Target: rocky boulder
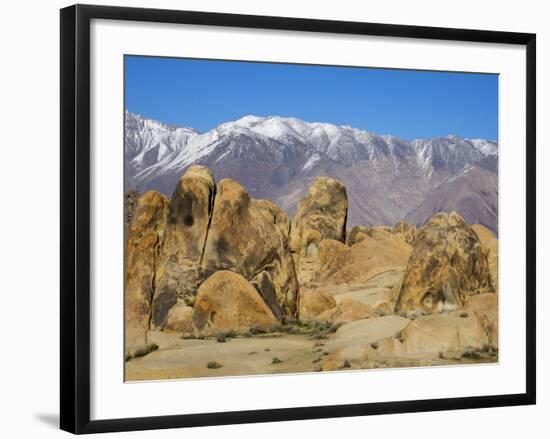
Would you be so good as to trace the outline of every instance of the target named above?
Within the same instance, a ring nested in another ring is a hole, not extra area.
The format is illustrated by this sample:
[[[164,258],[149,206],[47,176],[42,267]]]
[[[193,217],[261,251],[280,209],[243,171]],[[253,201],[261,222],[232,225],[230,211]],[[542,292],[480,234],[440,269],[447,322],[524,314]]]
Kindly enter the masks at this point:
[[[404,237],[406,242],[411,245],[414,245],[414,241],[416,232],[416,227],[412,224],[403,221],[399,221],[394,227],[392,231],[395,234],[400,234]]]
[[[370,228],[365,226],[355,226],[346,234],[346,244],[350,247],[362,241],[365,237],[370,236]]]
[[[478,236],[478,237],[482,244],[485,248],[488,253],[488,259],[493,282],[495,287],[495,291],[498,291],[498,239],[495,234],[495,233],[483,225],[479,224],[476,224],[471,226]]]
[[[229,270],[239,273],[246,279],[251,281],[278,317],[287,316],[297,316],[298,285],[289,246],[289,218],[276,206],[267,200],[253,200],[239,183],[229,179],[224,179],[219,182],[201,266],[203,273],[210,274],[220,270]]]
[[[367,352],[371,345],[385,339],[390,338],[399,333],[409,324],[409,320],[395,315],[378,317],[359,320],[344,324],[338,328],[332,340],[326,344],[326,349],[329,353],[322,362],[322,366],[323,370],[333,370],[342,369],[344,364],[347,363],[353,368],[362,368],[367,358]]]
[[[441,353],[460,353],[470,348],[481,349],[490,342],[487,332],[482,320],[473,313],[457,311],[451,313],[435,314],[419,317],[412,321],[402,332],[399,337],[403,344],[404,353],[416,356],[437,356]]]
[[[277,320],[254,286],[241,275],[230,271],[222,270],[216,272],[205,281],[199,288],[194,306],[193,319],[195,327],[204,335],[213,335],[230,330],[244,333],[254,327],[268,330],[276,324]]]
[[[324,321],[329,321],[335,324],[341,324],[364,319],[377,317],[382,315],[370,305],[354,299],[347,298],[343,298],[338,301],[336,307],[329,310],[319,315],[317,319]]]
[[[298,266],[298,274],[301,284],[307,283],[312,276],[308,276],[304,279],[300,279],[303,269],[312,261],[308,260],[317,258],[321,240],[328,239],[345,242],[345,237],[348,202],[345,186],[336,180],[326,177],[317,177],[311,185],[307,196],[300,200],[292,225],[290,240],[290,246]]]
[[[149,323],[151,308],[151,303],[155,289],[155,275],[159,258],[159,250],[163,240],[168,209],[168,200],[158,192],[150,191],[142,195],[137,201],[131,224],[128,231],[126,253],[125,311],[126,352],[130,352],[138,349],[147,342],[147,332],[149,328]]]
[[[134,190],[130,190],[125,193],[125,226],[129,228],[131,226],[137,205],[140,195],[138,191]]]
[[[498,332],[498,295],[496,294],[486,293],[467,297],[463,310],[466,314],[475,316],[479,319],[488,338],[488,342],[495,347],[499,347]]]
[[[441,213],[434,216],[416,233],[415,244],[402,281],[396,290],[397,296],[396,310],[399,312],[428,314],[436,312],[447,311],[463,306],[466,297],[474,294],[494,292],[486,251],[481,244],[477,235],[456,212],[448,214]]]
[[[178,298],[185,300],[187,304],[192,305],[197,288],[204,278],[201,267],[208,230],[211,217],[216,189],[213,176],[208,168],[201,166],[191,166],[180,179],[173,193],[168,212],[165,236],[157,272],[157,289],[153,303],[152,318],[152,324],[156,327],[162,327],[170,309],[176,304]]]
[[[327,311],[334,310],[337,304],[334,298],[319,291],[307,289],[302,289],[300,293],[300,310],[299,315],[302,320],[329,320],[332,316],[326,314]],[[322,314],[325,317],[321,318]]]
[[[319,255],[321,263],[320,272],[317,281],[330,284],[358,284],[366,282],[373,277],[386,271],[403,269],[407,264],[412,249],[402,236],[396,235],[390,232],[373,228],[373,236],[367,235],[358,243],[349,248],[340,242],[328,239],[321,242]]]
[[[193,333],[195,329],[193,321],[193,308],[187,305],[183,300],[179,300],[169,311],[164,325],[163,330],[167,332],[174,332],[186,334]]]

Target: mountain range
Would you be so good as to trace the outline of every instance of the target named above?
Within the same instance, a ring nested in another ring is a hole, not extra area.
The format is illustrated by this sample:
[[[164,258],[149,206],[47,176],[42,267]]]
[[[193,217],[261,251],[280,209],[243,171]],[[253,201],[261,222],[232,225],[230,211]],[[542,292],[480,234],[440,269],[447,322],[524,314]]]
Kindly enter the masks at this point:
[[[270,199],[292,215],[315,176],[328,176],[340,180],[347,188],[349,202],[348,225],[392,225],[403,219],[420,226],[436,212],[456,210],[470,223],[481,223],[496,232],[498,227],[498,145],[495,141],[448,136],[408,141],[389,135],[380,135],[348,126],[339,126],[327,123],[311,123],[295,118],[246,116],[201,133],[189,127],[167,125],[126,111],[125,118],[125,189],[135,189],[141,192],[154,189],[169,196],[177,181],[190,164],[208,165],[216,179],[231,178],[242,184],[253,197]]]

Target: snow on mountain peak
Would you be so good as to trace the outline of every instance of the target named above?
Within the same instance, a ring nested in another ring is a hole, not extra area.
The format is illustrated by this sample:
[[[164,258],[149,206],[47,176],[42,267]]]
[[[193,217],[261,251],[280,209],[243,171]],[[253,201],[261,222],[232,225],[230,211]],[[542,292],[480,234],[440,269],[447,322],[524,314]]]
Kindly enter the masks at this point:
[[[301,165],[303,170],[311,170],[324,159],[350,166],[362,161],[390,157],[396,164],[400,160],[413,160],[425,171],[447,168],[455,172],[467,165],[478,161],[487,156],[498,156],[498,144],[480,139],[464,139],[454,135],[428,139],[420,139],[409,142],[390,135],[381,136],[348,125],[340,126],[328,123],[308,122],[293,117],[246,115],[234,121],[224,123],[202,134],[188,127],[174,127],[127,112],[125,137],[127,158],[137,179],[157,178],[166,172],[179,172],[189,165],[215,154],[218,160],[231,154],[244,154],[242,159],[246,160],[249,154],[265,154],[265,160],[276,161],[280,166],[288,155],[305,157]]]

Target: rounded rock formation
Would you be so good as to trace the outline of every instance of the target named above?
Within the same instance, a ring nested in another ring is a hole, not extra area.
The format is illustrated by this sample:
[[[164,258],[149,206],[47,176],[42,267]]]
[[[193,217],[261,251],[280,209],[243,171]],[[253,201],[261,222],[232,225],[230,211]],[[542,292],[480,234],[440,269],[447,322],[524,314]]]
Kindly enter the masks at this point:
[[[292,224],[290,238],[290,246],[295,264],[299,283],[305,285],[312,281],[319,273],[319,250],[321,241],[327,239],[345,242],[345,238],[348,202],[345,186],[336,180],[326,177],[317,177],[311,185],[307,196],[300,201]]]
[[[291,232],[291,248],[293,252],[303,255],[313,250],[309,248],[311,244],[316,244],[323,239],[333,239],[341,242],[345,242],[345,231],[348,203],[345,186],[338,181],[327,177],[317,177],[311,185],[307,196],[300,201],[294,219]]]
[[[271,329],[278,321],[257,291],[244,277],[231,271],[221,270],[209,277],[200,287],[197,294],[193,314],[193,320],[196,328],[204,335],[213,335],[226,331],[246,332],[252,328]]]
[[[201,166],[191,166],[180,179],[173,193],[168,212],[165,237],[157,272],[157,289],[153,303],[152,324],[156,327],[162,327],[170,309],[177,302],[178,298],[185,300],[188,304],[192,304],[197,289],[204,277],[201,271],[201,263],[210,221],[216,188],[213,176],[208,168]]]
[[[300,318],[304,320],[315,320],[320,319],[320,316],[330,310],[334,310],[337,305],[335,300],[333,297],[319,291],[303,289],[300,294]],[[324,319],[328,321],[328,318]]]
[[[465,298],[470,295],[481,293],[494,292],[487,255],[476,234],[456,212],[448,214],[440,213],[432,217],[416,234],[415,243],[402,281],[397,288],[396,312],[430,314],[436,312],[448,311],[463,306]]]
[[[362,241],[365,237],[370,236],[370,228],[365,226],[355,226],[347,233],[346,240],[346,244],[350,247]]]
[[[298,286],[289,247],[288,239],[289,219],[275,204],[265,200],[253,200],[239,183],[229,179],[224,179],[219,182],[201,268],[204,273],[210,274],[220,270],[230,270],[238,273],[248,280],[253,281],[272,308],[277,316],[296,316],[297,310]],[[272,300],[272,291],[277,300]]]
[[[158,192],[150,191],[142,195],[137,201],[134,214],[128,233],[126,252],[125,314],[125,323],[126,351],[129,352],[146,343],[151,309],[151,302],[155,289],[155,273],[158,263],[159,251],[164,235],[165,225],[168,208],[168,200]]]
[[[175,332],[187,334],[194,332],[193,315],[193,308],[185,304],[186,303],[180,299],[170,310],[167,317],[165,325],[163,326],[163,330],[169,332]]]

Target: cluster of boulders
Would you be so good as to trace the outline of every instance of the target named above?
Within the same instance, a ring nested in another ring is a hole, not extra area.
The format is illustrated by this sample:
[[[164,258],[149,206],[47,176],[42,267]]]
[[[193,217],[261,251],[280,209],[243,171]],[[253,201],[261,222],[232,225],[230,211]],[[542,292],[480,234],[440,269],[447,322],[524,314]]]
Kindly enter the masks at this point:
[[[280,208],[269,201],[250,198],[245,189],[234,180],[224,179],[216,183],[209,168],[193,165],[181,177],[170,200],[157,192],[151,191],[132,199],[132,216],[127,229],[125,314],[127,355],[147,342],[147,332],[152,329],[210,336],[225,331],[246,331],[253,327],[268,329],[280,322],[299,318],[325,320],[339,323],[396,313],[401,315],[437,313],[467,306],[467,298],[474,294],[495,292],[489,252],[473,229],[456,213],[436,215],[419,230],[412,225],[400,221],[394,228],[357,226],[346,231],[348,203],[345,186],[332,178],[317,177],[300,203],[292,222]],[[373,278],[385,283],[393,273],[404,273],[395,287],[373,289]],[[361,295],[361,288],[370,288],[368,299]],[[334,292],[345,291],[335,300]]]
[[[245,190],[235,181],[225,179],[216,184],[210,170],[201,166],[191,166],[180,179],[170,200],[153,190],[140,197],[128,235],[127,243],[126,300],[125,304],[126,318],[127,350],[137,343],[146,343],[148,329],[201,331],[205,333],[224,329],[244,329],[253,325],[267,327],[284,318],[296,318],[298,311],[298,285],[290,248],[290,221],[287,215],[269,201],[251,199]]]

